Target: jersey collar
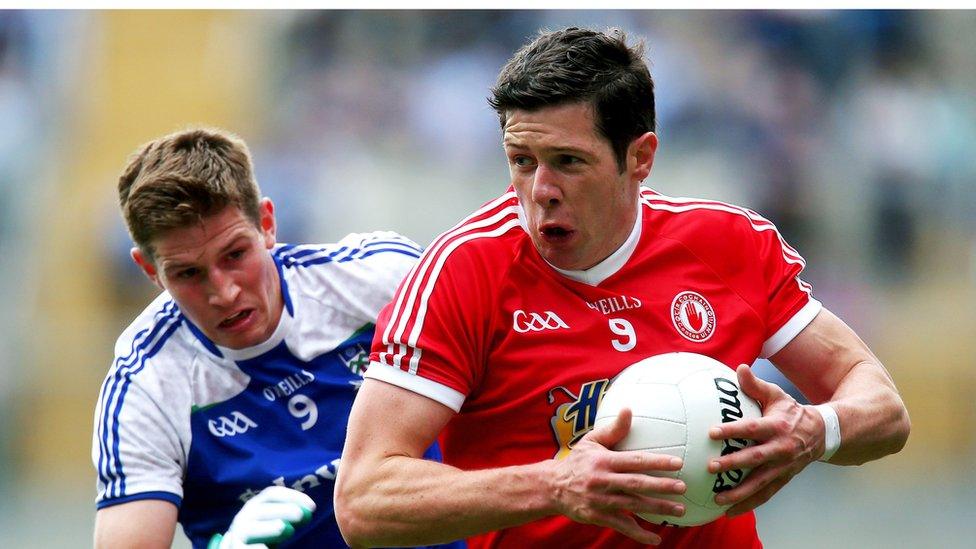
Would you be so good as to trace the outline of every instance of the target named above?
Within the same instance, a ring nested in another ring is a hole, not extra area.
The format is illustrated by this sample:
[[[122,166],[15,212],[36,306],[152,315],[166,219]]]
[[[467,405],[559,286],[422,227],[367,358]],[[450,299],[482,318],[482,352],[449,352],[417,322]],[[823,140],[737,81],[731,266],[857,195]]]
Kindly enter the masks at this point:
[[[567,270],[556,267],[542,258],[551,268],[568,278],[592,286],[596,286],[620,270],[630,258],[636,248],[641,235],[642,219],[642,209],[638,198],[636,206],[637,210],[634,225],[627,239],[617,250],[601,262],[586,270]],[[524,231],[526,227],[524,212],[520,204],[518,210],[518,217]]]

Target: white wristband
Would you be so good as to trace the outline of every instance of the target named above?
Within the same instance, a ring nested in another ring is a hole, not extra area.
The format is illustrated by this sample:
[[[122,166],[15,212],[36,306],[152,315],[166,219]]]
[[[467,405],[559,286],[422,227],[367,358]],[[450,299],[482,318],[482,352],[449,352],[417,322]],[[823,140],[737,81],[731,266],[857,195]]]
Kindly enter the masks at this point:
[[[841,435],[838,415],[832,406],[828,404],[822,404],[813,406],[821,415],[825,425],[825,449],[824,453],[818,460],[825,462],[832,457],[839,447],[841,443]]]

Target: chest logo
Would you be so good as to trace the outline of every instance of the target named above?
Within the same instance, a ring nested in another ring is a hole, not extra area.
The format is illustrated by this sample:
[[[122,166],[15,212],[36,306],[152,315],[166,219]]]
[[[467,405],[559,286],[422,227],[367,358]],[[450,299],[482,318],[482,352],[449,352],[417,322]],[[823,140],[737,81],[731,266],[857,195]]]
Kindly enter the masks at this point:
[[[690,291],[684,291],[676,295],[671,305],[671,319],[677,331],[685,338],[694,342],[703,342],[709,339],[714,332],[716,324],[716,318],[714,310],[708,301],[698,293]]]
[[[347,368],[355,375],[362,377],[369,364],[369,358],[370,352],[364,345],[360,344],[355,345],[344,349],[338,354],[340,359]]]
[[[233,436],[244,433],[250,428],[259,426],[255,422],[239,411],[234,411],[230,414],[230,418],[223,416],[218,417],[216,421],[212,419],[208,421],[208,427],[210,432],[215,436],[221,438],[227,436]]]
[[[569,327],[556,313],[549,311],[545,311],[544,315],[537,313],[527,313],[521,309],[514,311],[513,317],[513,328],[517,333],[538,332],[548,330],[568,329]]]
[[[579,439],[592,429],[594,425],[598,406],[609,385],[609,379],[602,379],[584,383],[580,388],[578,396],[565,387],[559,386],[552,389],[548,392],[547,398],[550,405],[559,403],[554,414],[550,419],[550,424],[557,447],[557,451],[553,458],[560,459],[565,458]]]

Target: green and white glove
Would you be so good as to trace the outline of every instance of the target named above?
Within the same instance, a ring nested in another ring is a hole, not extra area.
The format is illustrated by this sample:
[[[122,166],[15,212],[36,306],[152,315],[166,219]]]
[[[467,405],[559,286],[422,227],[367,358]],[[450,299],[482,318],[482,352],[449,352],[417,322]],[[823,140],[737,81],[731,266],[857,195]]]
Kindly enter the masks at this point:
[[[269,486],[245,503],[241,509],[235,516],[226,534],[215,534],[208,544],[208,549],[267,549],[267,544],[279,544],[293,535],[296,527],[308,523],[316,506],[313,500],[302,492],[281,486]]]

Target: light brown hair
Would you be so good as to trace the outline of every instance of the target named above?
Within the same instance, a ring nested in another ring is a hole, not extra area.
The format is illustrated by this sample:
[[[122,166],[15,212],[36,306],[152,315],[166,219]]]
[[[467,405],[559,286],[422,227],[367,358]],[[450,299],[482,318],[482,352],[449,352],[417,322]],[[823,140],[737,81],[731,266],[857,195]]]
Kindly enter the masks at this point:
[[[260,190],[254,176],[250,153],[244,141],[232,133],[213,128],[196,128],[173,133],[149,142],[138,149],[130,159],[118,182],[119,203],[125,223],[134,242],[149,258],[153,258],[152,240],[171,230],[189,226],[221,211],[228,206],[235,206],[258,227],[260,222],[259,211]]]

